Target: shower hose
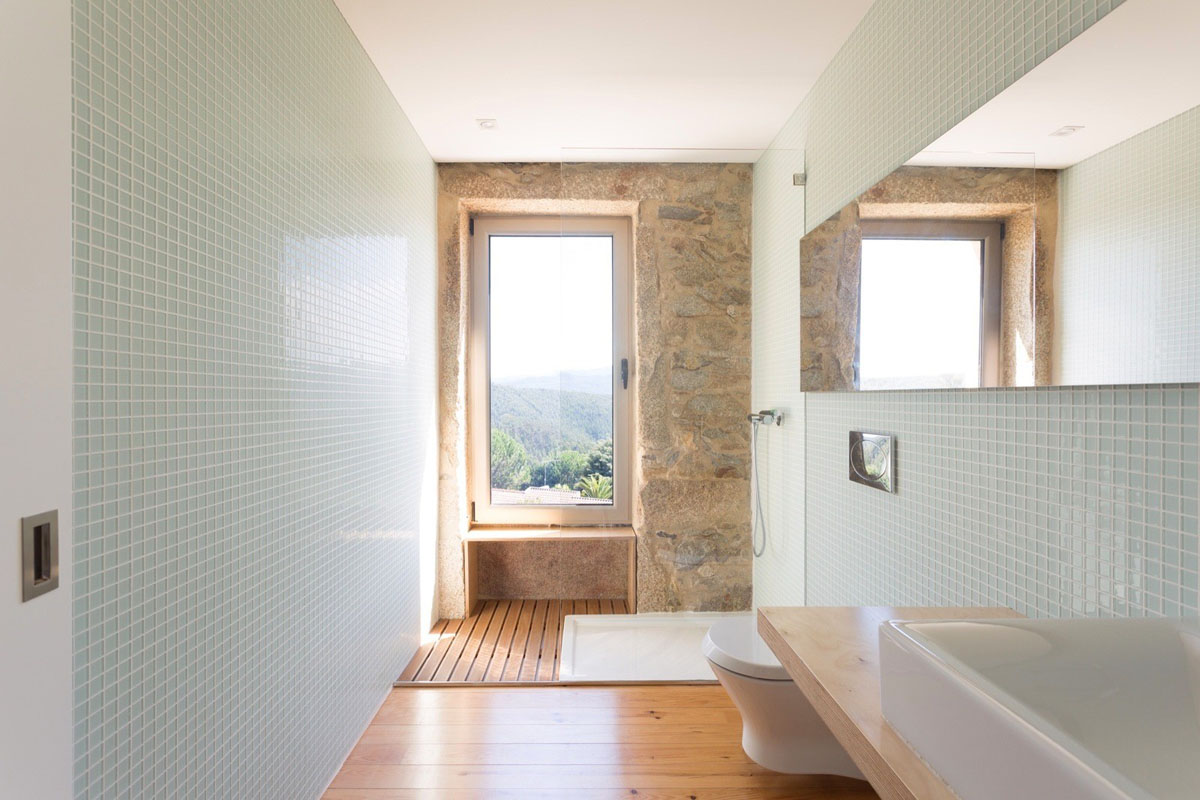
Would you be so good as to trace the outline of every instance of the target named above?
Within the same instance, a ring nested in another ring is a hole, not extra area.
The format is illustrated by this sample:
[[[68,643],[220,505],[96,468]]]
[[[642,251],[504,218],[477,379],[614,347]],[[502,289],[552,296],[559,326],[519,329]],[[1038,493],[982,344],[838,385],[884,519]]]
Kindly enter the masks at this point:
[[[757,445],[758,433],[762,420],[758,418],[752,418],[752,436],[751,440],[752,474],[755,502],[752,532],[752,549],[754,557],[761,557],[765,551],[767,542],[767,535],[766,520],[762,508],[760,482],[760,475],[758,467],[758,449]],[[759,533],[761,529],[761,545]]]

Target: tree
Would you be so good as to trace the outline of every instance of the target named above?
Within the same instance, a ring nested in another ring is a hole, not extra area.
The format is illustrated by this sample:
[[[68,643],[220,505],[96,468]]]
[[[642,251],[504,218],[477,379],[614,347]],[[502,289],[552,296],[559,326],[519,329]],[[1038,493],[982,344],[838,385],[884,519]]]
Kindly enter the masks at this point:
[[[597,443],[587,457],[587,474],[595,474],[612,478],[613,474],[613,441],[609,439]]]
[[[551,458],[536,465],[532,468],[530,480],[538,485],[553,486],[563,484],[571,486],[578,482],[588,471],[588,457],[583,453],[572,450],[563,450],[554,454]]]
[[[493,429],[491,435],[491,484],[492,488],[519,489],[529,485],[530,473],[529,459],[525,449],[515,438],[498,429]]]
[[[613,499],[613,482],[611,477],[597,474],[589,474],[583,478],[576,484],[576,488],[580,490],[583,497],[602,499]]]

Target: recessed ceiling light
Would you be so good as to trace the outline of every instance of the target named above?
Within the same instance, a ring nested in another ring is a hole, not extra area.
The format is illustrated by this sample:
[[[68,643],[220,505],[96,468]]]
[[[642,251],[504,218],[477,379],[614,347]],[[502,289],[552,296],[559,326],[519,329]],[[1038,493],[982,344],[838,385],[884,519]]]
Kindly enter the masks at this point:
[[[497,128],[497,121],[493,118],[480,118],[475,120],[480,129],[491,130]]]
[[[1066,125],[1052,132],[1049,136],[1056,137],[1063,137],[1072,135],[1078,131],[1083,129],[1086,126],[1078,125]]]

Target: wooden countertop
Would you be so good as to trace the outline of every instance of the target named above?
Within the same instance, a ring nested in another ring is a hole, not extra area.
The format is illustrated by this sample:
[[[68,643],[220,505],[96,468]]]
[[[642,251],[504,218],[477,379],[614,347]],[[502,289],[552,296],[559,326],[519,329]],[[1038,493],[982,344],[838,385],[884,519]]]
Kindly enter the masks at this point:
[[[1019,618],[1023,616],[1006,608],[834,607],[777,607],[758,610],[758,631],[883,800],[953,800],[956,795],[883,720],[880,695],[878,641],[879,624],[887,620]]]

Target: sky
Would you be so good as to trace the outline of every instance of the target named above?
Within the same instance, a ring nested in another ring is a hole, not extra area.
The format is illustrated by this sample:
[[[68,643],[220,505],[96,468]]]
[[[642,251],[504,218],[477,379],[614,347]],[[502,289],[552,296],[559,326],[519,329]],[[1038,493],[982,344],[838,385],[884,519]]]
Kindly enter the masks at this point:
[[[512,236],[494,235],[490,237],[491,259],[491,373],[493,381],[552,374],[557,372],[612,368],[612,238],[607,236]]]
[[[864,382],[873,377],[903,377],[959,373],[965,375],[964,386],[979,386],[981,291],[981,242],[969,240],[872,239],[863,240],[860,309],[860,374]]]

